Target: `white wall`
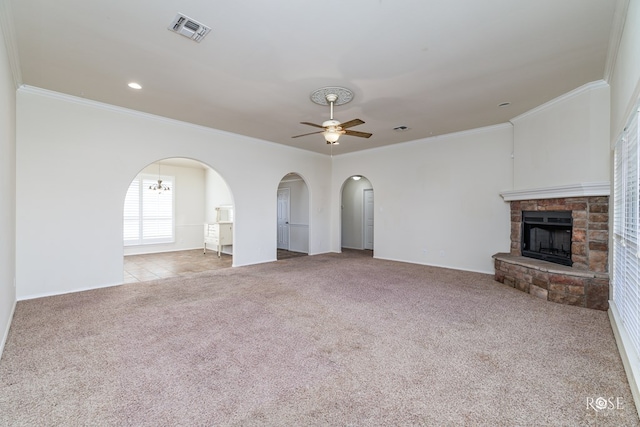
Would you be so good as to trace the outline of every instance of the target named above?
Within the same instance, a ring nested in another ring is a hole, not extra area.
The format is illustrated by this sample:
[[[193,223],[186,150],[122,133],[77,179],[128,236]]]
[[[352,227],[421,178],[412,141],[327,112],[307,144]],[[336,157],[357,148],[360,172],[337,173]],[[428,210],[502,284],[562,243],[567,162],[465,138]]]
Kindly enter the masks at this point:
[[[205,172],[205,223],[214,223],[217,219],[217,213],[216,208],[222,206],[233,206],[233,198],[225,181],[220,175],[211,168],[207,168]],[[228,254],[233,254],[233,245],[223,245],[221,249],[222,252]]]
[[[152,116],[29,87],[22,87],[17,94],[17,170],[16,271],[18,300],[121,283],[123,274],[122,205],[129,183],[140,170],[157,159],[180,157],[195,159],[210,166],[224,178],[233,194],[235,209],[233,264],[237,266],[276,260],[276,189],[282,177],[293,168],[303,174],[310,189],[310,254],[328,252],[330,202],[329,191],[330,157],[293,148]]]
[[[520,116],[513,119],[514,129],[514,190],[545,188],[558,186],[609,181],[609,86],[602,81],[589,84]]]
[[[126,255],[174,251],[203,248],[203,225],[205,221],[206,171],[200,167],[183,167],[165,163],[160,164],[160,174],[174,177],[174,182],[171,189],[174,197],[174,215],[175,239],[174,243],[128,246],[124,246],[124,254]],[[143,169],[140,173],[158,176],[158,164],[152,164]]]
[[[290,192],[290,207],[289,230],[289,251],[308,253],[309,249],[309,192],[308,187],[304,180],[298,176],[298,178],[286,179],[280,182],[278,189],[285,188],[289,188]],[[273,197],[277,197],[277,193]]]
[[[640,93],[640,0],[630,0],[628,8],[624,28],[618,50],[615,64],[609,82],[611,86],[611,133],[610,140],[614,142],[625,126],[627,118],[635,106]]]
[[[343,248],[360,249],[364,249],[364,239],[363,232],[364,212],[363,208],[364,204],[364,189],[373,189],[369,180],[364,177],[357,181],[349,178],[344,182],[342,189],[341,206],[341,245]],[[374,207],[375,205],[375,193],[374,195]]]
[[[233,206],[233,198],[226,183],[220,175],[215,171],[209,168],[205,169],[205,222],[210,223],[216,222],[216,207],[221,206]]]
[[[286,187],[290,188],[291,199],[290,210],[290,222],[303,225],[308,225],[309,213],[309,194],[307,186],[303,179],[291,181],[280,184],[279,188]]]
[[[16,300],[16,291],[14,287],[15,267],[15,227],[16,219],[15,215],[16,199],[16,162],[15,151],[16,143],[15,108],[16,102],[15,87],[5,43],[4,31],[0,31],[0,357],[4,348]],[[3,26],[0,30],[5,30],[6,23],[0,18],[0,22]],[[0,12],[5,13],[4,4],[0,4]]]
[[[489,273],[493,273],[492,254],[509,250],[510,217],[509,206],[498,194],[512,185],[512,125],[501,125],[487,128],[338,156],[334,156],[332,181],[335,206],[340,207],[342,185],[348,177],[357,174],[367,176],[375,192],[374,257]],[[332,211],[332,251],[340,252],[340,209]]]

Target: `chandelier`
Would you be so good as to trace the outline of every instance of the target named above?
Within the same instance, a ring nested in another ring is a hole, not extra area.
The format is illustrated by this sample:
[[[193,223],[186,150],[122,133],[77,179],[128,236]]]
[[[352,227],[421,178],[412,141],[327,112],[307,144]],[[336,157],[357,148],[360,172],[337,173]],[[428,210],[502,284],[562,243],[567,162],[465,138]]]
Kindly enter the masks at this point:
[[[159,161],[158,166],[158,178],[157,183],[155,183],[149,186],[149,190],[155,191],[159,194],[160,194],[166,191],[170,191],[170,187],[164,184],[163,183],[162,179],[160,177],[160,169],[161,165]]]
[[[149,189],[153,191],[157,191],[159,194],[165,191],[170,191],[170,187],[166,186],[168,185],[163,184],[161,179],[158,179],[157,183],[152,184],[149,188]]]

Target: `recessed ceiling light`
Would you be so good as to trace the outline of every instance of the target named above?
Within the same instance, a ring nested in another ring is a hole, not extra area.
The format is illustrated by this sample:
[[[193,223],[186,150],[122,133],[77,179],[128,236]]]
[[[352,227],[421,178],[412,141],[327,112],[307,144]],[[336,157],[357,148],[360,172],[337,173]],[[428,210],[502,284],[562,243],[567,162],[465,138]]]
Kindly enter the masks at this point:
[[[512,104],[509,102],[503,102],[499,104],[498,103],[498,107],[506,107]]]
[[[406,126],[402,125],[400,126],[394,127],[393,130],[397,132],[401,132],[409,130],[410,128]]]
[[[143,88],[142,87],[140,84],[133,82],[132,82],[128,84],[128,85],[130,88],[138,90]]]

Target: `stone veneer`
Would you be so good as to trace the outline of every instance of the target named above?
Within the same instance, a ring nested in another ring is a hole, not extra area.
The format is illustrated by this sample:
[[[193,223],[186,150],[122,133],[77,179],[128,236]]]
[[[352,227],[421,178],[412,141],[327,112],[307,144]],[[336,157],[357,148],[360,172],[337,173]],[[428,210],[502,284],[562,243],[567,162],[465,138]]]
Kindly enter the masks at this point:
[[[511,201],[511,253],[495,254],[495,280],[536,296],[555,302],[603,310],[608,310],[609,288],[608,261],[609,196],[595,196],[593,197],[578,197],[517,201]],[[573,266],[569,267],[521,256],[522,211],[571,211],[573,220],[572,245],[571,249]]]
[[[602,310],[608,310],[609,288],[609,277],[607,273],[600,273],[578,269],[531,258],[504,253],[494,254],[495,268],[495,280],[502,283],[533,295],[553,302]]]

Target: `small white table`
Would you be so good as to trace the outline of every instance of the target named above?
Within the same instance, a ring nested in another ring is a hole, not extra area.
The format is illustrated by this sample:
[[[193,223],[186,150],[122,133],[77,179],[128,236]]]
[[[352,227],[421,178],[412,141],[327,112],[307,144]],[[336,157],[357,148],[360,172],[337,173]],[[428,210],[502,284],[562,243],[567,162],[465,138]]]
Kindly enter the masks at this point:
[[[218,257],[220,257],[222,246],[232,245],[233,241],[233,237],[232,233],[233,227],[233,222],[219,222],[213,223],[204,224],[204,252],[206,255],[207,244],[217,246]]]

